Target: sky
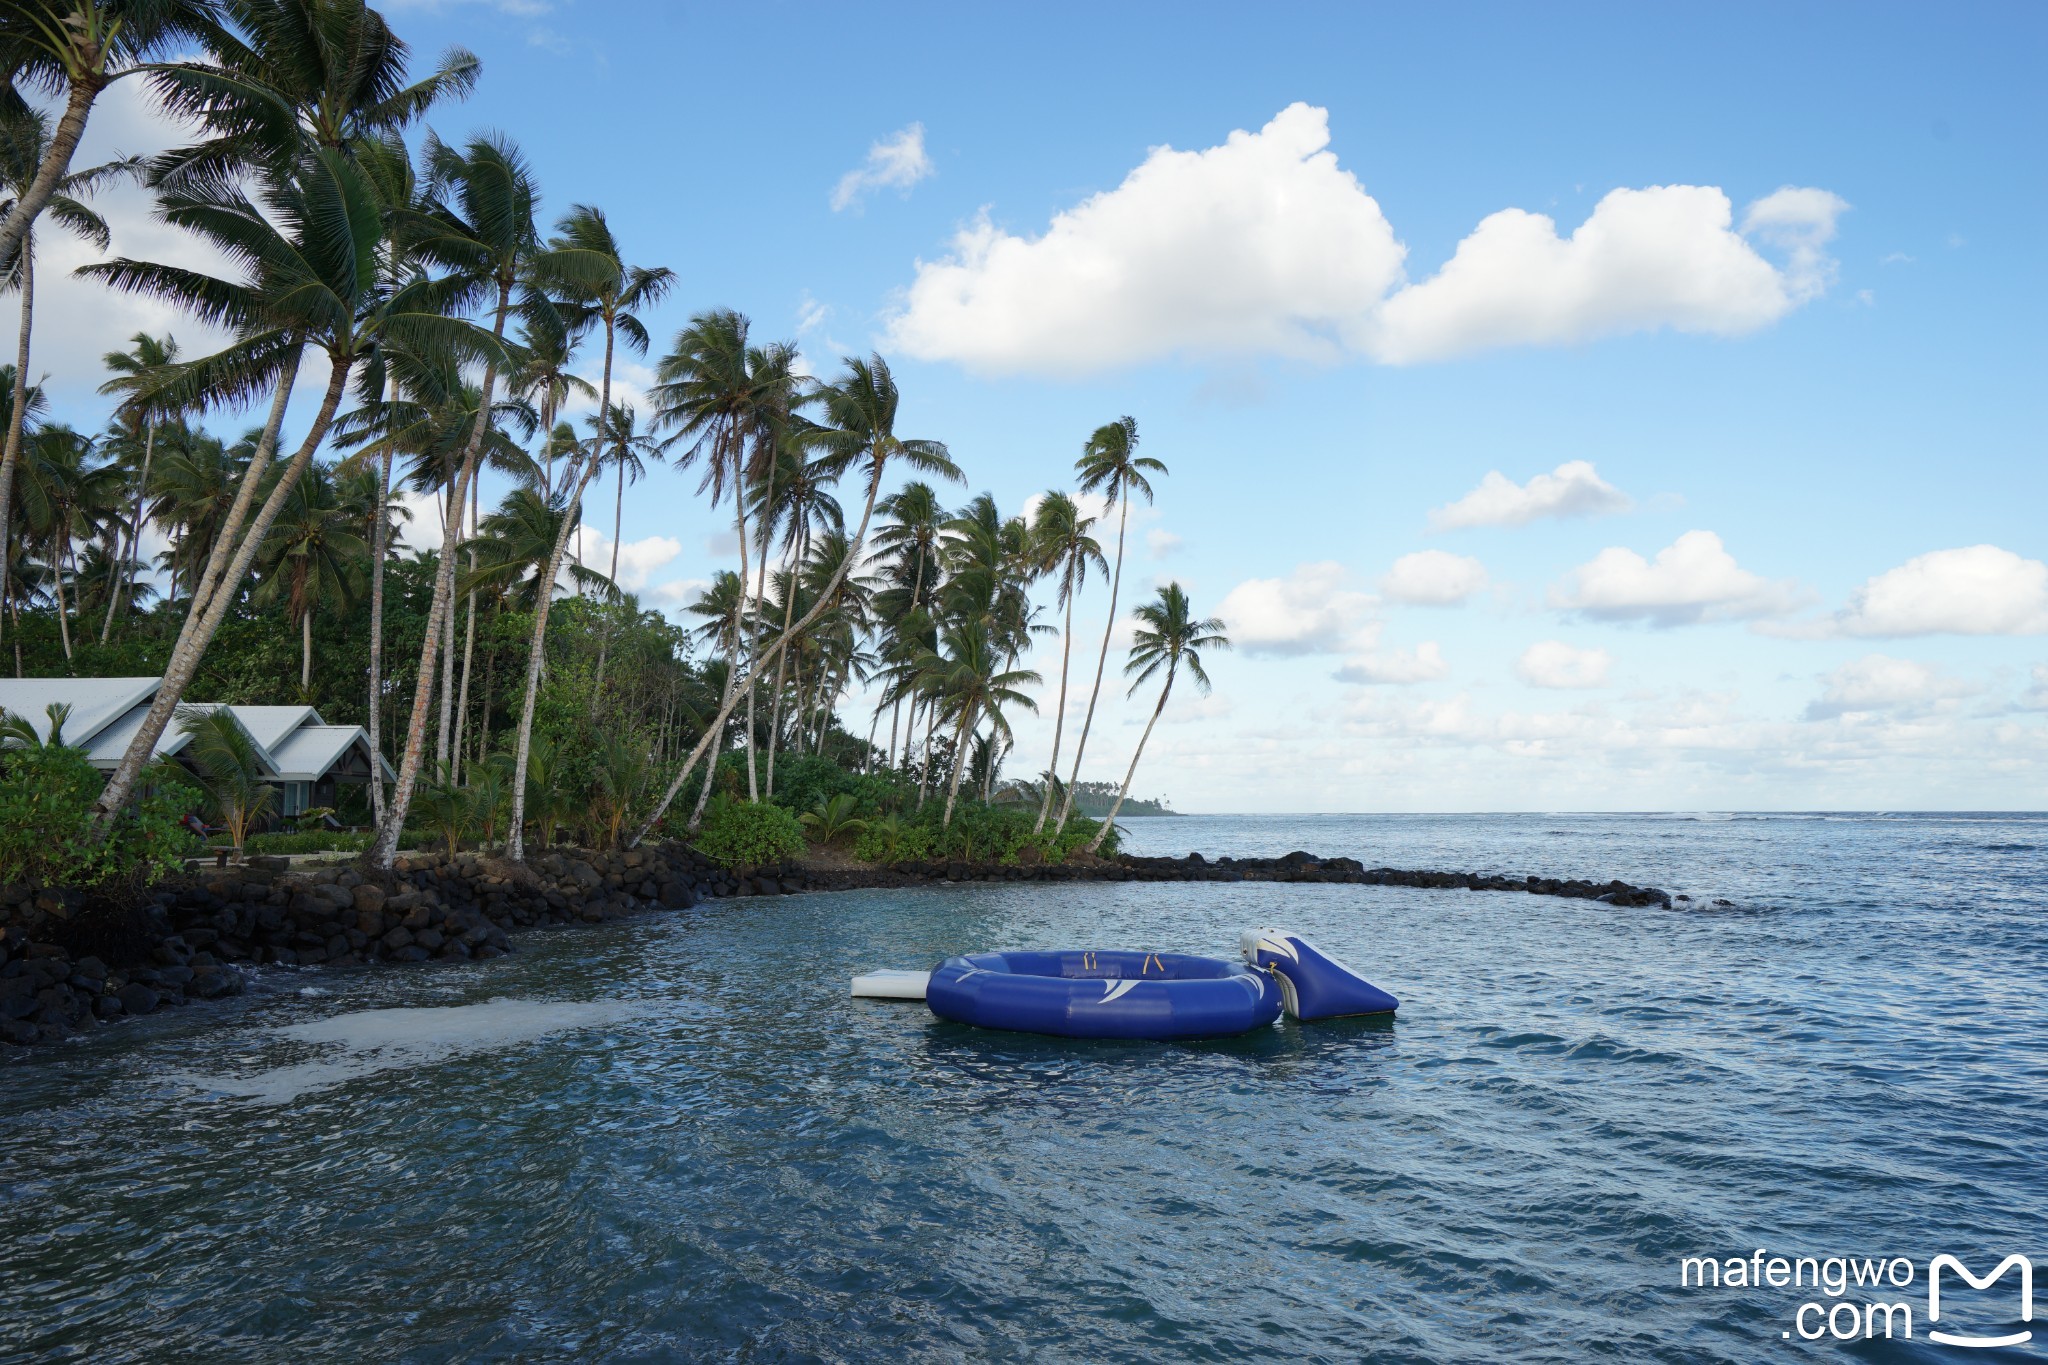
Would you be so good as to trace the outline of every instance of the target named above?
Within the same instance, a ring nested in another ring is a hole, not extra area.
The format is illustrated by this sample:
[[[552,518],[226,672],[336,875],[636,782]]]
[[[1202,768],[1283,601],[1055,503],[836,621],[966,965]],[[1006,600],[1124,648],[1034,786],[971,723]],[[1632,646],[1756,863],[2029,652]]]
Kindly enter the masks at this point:
[[[844,355],[880,351],[904,392],[900,434],[944,440],[968,476],[952,498],[990,491],[1007,512],[1074,482],[1073,463],[1092,429],[1127,413],[1167,473],[1129,513],[1120,614],[1174,580],[1235,644],[1206,657],[1213,693],[1176,686],[1133,787],[1185,811],[2036,809],[2048,806],[2048,389],[2043,341],[2047,12],[2035,5],[883,6],[851,13],[559,0],[409,0],[386,11],[422,66],[456,43],[483,61],[476,94],[429,119],[444,140],[491,128],[515,138],[539,171],[548,214],[599,204],[635,262],[673,267],[678,289],[648,320],[658,353],[693,312],[734,306],[828,378]],[[98,354],[141,326],[202,348],[204,333],[164,311],[61,276],[88,248],[46,243],[34,362],[65,418],[100,425]],[[659,469],[625,495],[621,581],[671,611],[733,560],[729,516],[696,496],[697,476]],[[1118,680],[1130,627],[1119,624],[1082,777],[1120,779],[1157,696]],[[171,142],[140,90],[117,85],[93,119],[86,158]],[[1055,634],[1025,664],[1045,675],[1038,715],[1016,714],[1012,776],[1046,765],[1062,648]],[[198,261],[131,190],[104,200],[122,255]],[[1110,605],[1100,584],[1077,599],[1065,768]],[[595,495],[591,558],[608,557],[612,488]],[[616,382],[636,402],[658,356],[627,361]],[[841,715],[862,732],[873,712],[858,694]],[[1096,526],[1113,555],[1120,508]]]

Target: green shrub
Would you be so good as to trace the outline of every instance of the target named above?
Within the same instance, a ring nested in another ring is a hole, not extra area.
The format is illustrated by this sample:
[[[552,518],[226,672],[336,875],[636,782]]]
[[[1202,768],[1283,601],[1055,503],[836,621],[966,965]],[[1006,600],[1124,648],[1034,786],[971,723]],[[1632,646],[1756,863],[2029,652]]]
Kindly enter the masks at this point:
[[[858,817],[859,803],[854,795],[847,793],[827,798],[821,798],[813,808],[802,813],[799,820],[807,835],[828,846],[848,835],[858,835],[867,828],[868,820]]]
[[[807,848],[802,829],[795,816],[779,805],[767,802],[753,803],[714,797],[702,830],[694,843],[698,850],[727,868],[753,868],[801,857]]]
[[[141,888],[180,868],[184,858],[198,849],[199,841],[179,820],[202,800],[170,764],[157,764],[146,770],[137,798],[102,841],[94,837],[93,807],[106,781],[78,749],[54,745],[8,750],[0,760],[0,880],[110,892]]]

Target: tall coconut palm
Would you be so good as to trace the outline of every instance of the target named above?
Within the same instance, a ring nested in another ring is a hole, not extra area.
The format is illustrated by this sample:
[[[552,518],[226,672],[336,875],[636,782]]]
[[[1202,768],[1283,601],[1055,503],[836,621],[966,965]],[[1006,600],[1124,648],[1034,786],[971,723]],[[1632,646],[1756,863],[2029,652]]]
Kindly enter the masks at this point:
[[[124,291],[158,297],[237,334],[221,353],[177,366],[177,377],[161,390],[164,401],[192,408],[247,399],[270,387],[274,392],[270,416],[230,513],[197,581],[159,693],[97,803],[103,830],[125,806],[134,785],[297,480],[326,436],[352,371],[389,336],[417,350],[437,345],[493,365],[503,354],[497,338],[444,313],[439,289],[421,280],[388,292],[380,286],[377,260],[384,229],[377,195],[358,167],[338,152],[324,150],[302,159],[291,181],[265,185],[258,204],[237,187],[200,186],[161,195],[160,211],[167,220],[202,237],[246,272],[243,279],[218,278],[188,268],[119,259],[82,270]],[[265,479],[302,351],[311,345],[328,360],[327,383],[305,439],[275,479]],[[259,488],[268,490],[259,509],[249,516]]]
[[[39,545],[53,590],[60,633],[67,662],[74,657],[70,623],[76,603],[68,601],[64,585],[76,576],[75,545],[81,538],[89,539],[116,510],[120,493],[120,472],[114,465],[97,464],[94,440],[65,426],[52,424],[41,427],[27,444],[18,471],[23,499],[22,513],[26,537]]]
[[[20,291],[17,349],[4,449],[0,449],[0,532],[10,524],[10,500],[29,407],[26,393],[34,315],[36,233],[26,225],[11,251],[0,257],[0,284]],[[37,110],[19,110],[0,121],[0,212],[9,213],[35,189],[51,147],[50,121]],[[53,223],[105,252],[112,240],[106,223],[81,201],[96,188],[135,167],[133,161],[120,161],[61,175],[56,179],[42,209]],[[6,555],[0,553],[0,598],[5,596]]]
[[[1063,608],[1062,651],[1054,741],[1046,771],[1057,773],[1061,753],[1073,630],[1073,605],[1091,567],[1105,578],[1109,572],[1099,544],[1090,533],[1096,519],[1084,515],[1069,494],[1049,491],[1035,510],[1032,525],[1033,547],[1040,568],[1055,577],[1055,602]],[[1055,781],[1047,781],[1045,785],[1033,833],[1042,832],[1051,810]]]
[[[1062,829],[1071,815],[1075,791],[1101,688],[1111,636],[1116,622],[1130,501],[1135,494],[1151,502],[1152,492],[1147,475],[1168,473],[1163,462],[1136,454],[1139,438],[1135,419],[1126,415],[1092,433],[1076,466],[1081,492],[1101,492],[1108,505],[1116,505],[1119,515],[1116,561],[1111,576],[1111,596],[1096,673],[1055,830]]]
[[[1148,739],[1168,701],[1179,671],[1184,667],[1202,695],[1207,695],[1212,687],[1201,658],[1202,649],[1230,649],[1230,643],[1224,633],[1225,623],[1216,618],[1195,619],[1186,593],[1176,581],[1162,587],[1154,601],[1135,609],[1138,626],[1124,672],[1133,678],[1127,696],[1164,669],[1165,675],[1155,707],[1135,750],[1115,802],[1089,846],[1090,852],[1100,850],[1128,793]]]
[[[651,463],[659,463],[677,438],[658,439],[640,430],[633,406],[614,402],[608,410],[609,419],[600,424],[594,413],[591,419],[592,468],[608,463],[617,469],[614,527],[611,536],[609,582],[617,583],[623,512],[623,491],[628,479],[637,483]],[[593,715],[602,695],[612,636],[612,617],[607,614],[600,638],[598,661],[590,694]]]
[[[344,503],[331,470],[316,463],[297,481],[276,520],[258,561],[264,571],[253,600],[262,605],[285,601],[287,617],[300,625],[302,641],[301,691],[311,697],[313,655],[312,620],[321,608],[343,609],[356,600],[368,567],[369,547],[353,527],[363,512]]]
[[[508,380],[508,388],[529,402],[537,412],[541,441],[534,460],[541,470],[540,487],[544,496],[552,497],[558,490],[555,479],[555,460],[572,455],[580,446],[572,425],[558,420],[563,406],[573,398],[597,399],[599,389],[568,369],[575,359],[575,340],[555,317],[542,324],[528,319],[520,335],[522,362]]]
[[[666,268],[629,266],[601,210],[579,204],[564,218],[551,245],[552,257],[541,272],[565,304],[560,311],[565,332],[602,325],[605,345],[599,389],[599,415],[612,413],[610,388],[616,349],[621,337],[635,353],[646,354],[649,337],[635,310],[657,304],[673,286],[674,273]],[[554,583],[574,525],[579,521],[583,491],[597,467],[602,450],[593,449],[586,458],[574,459],[564,474],[564,518],[545,575],[546,589],[537,594],[525,689],[515,743],[511,814],[507,825],[506,852],[515,861],[523,859],[524,807],[528,758]]]
[[[172,599],[178,597],[181,586],[189,594],[243,483],[249,456],[256,449],[260,431],[231,446],[212,434],[181,422],[161,428],[145,518],[166,525],[173,541],[162,563],[169,575]]]
[[[115,376],[98,387],[101,394],[126,394],[115,415],[143,431],[142,455],[134,483],[133,509],[126,531],[124,552],[121,557],[122,582],[120,592],[110,593],[100,638],[103,645],[108,641],[119,600],[132,599],[158,426],[164,414],[150,396],[156,385],[168,378],[179,351],[173,336],[157,338],[138,331],[132,338],[130,351],[109,351],[103,357],[103,363]]]
[[[794,567],[807,561],[813,531],[843,531],[843,512],[830,490],[837,476],[834,460],[807,458],[808,424],[788,430],[776,458],[774,475],[757,492],[755,517],[763,563],[767,561],[770,546],[780,529],[784,560]],[[780,737],[786,662],[791,652],[786,649],[778,659],[773,689],[765,783],[767,796],[774,797],[776,753]],[[780,593],[783,607],[782,630],[789,631],[798,594],[794,589]]]
[[[164,52],[197,43],[205,45],[224,36],[216,0],[9,0],[5,22],[0,24],[0,69],[9,76],[10,117],[25,113],[19,92],[31,88],[64,96],[64,106],[48,137],[34,174],[0,216],[0,261],[12,261],[37,218],[61,190],[96,99],[114,81],[138,72],[160,69],[149,60]]]
[[[678,333],[668,355],[660,362],[656,389],[657,422],[676,427],[679,436],[691,442],[676,459],[682,469],[702,454],[707,464],[698,491],[708,492],[715,507],[729,491],[734,500],[740,581],[749,581],[748,488],[773,456],[774,444],[761,438],[771,430],[771,413],[789,410],[796,381],[793,345],[750,346],[750,320],[732,309],[719,309],[697,315]],[[740,681],[740,651],[745,639],[740,614],[743,604],[738,602],[727,638],[730,684]],[[751,800],[759,797],[750,720],[746,741]],[[751,716],[754,682],[751,673],[745,675]]]
[[[544,269],[550,278],[580,278],[598,273],[603,264],[542,248],[535,220],[540,193],[525,159],[507,140],[475,137],[461,152],[430,136],[426,149],[431,206],[412,223],[416,250],[448,272],[458,296],[485,305],[492,318],[492,349],[484,370],[477,416],[456,480],[452,507],[463,507],[476,471],[505,354],[501,345],[516,289]],[[420,673],[396,790],[371,854],[376,866],[390,868],[421,763],[435,651],[450,623],[460,517],[445,521],[439,573],[422,649]],[[546,307],[545,300],[529,293],[524,305],[532,312]],[[450,703],[444,689],[443,710]]]
[[[836,597],[839,585],[855,564],[864,562],[867,535],[885,472],[893,465],[906,465],[915,470],[956,480],[963,478],[943,442],[897,436],[895,429],[901,395],[887,364],[878,354],[865,359],[847,358],[847,375],[819,392],[829,424],[811,437],[817,447],[863,477],[866,487],[862,514],[848,551],[810,609],[783,635],[750,660],[750,676],[779,655],[789,639],[805,631]],[[663,796],[637,829],[628,846],[638,843],[659,822],[693,770],[716,740],[735,706],[735,698],[727,696],[714,720],[677,772]]]

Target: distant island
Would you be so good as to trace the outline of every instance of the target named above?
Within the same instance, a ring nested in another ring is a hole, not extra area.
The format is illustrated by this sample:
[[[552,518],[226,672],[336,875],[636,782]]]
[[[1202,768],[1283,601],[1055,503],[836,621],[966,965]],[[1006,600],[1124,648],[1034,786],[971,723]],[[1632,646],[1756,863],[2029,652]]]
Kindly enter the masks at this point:
[[[1118,797],[1118,784],[1107,782],[1080,782],[1075,785],[1075,811],[1096,820],[1105,817]],[[1166,798],[1144,799],[1133,796],[1125,798],[1118,814],[1120,818],[1129,817],[1170,816],[1180,814],[1170,808]]]

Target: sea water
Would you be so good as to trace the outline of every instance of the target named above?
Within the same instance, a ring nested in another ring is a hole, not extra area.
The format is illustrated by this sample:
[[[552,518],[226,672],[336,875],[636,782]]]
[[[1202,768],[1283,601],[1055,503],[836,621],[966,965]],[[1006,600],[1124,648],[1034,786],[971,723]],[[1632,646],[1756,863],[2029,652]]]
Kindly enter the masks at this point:
[[[1682,1286],[1687,1258],[1784,1257],[1958,1257],[1980,1273],[2011,1252],[2048,1264],[2048,816],[1602,816],[1182,817],[1130,821],[1130,847],[1146,853],[1343,854],[1377,865],[1628,880],[1691,896],[1667,911],[1504,893],[1264,884],[980,885],[720,902],[625,923],[530,935],[503,961],[347,972],[267,968],[247,997],[134,1022],[0,1064],[0,1360],[1012,1359],[1736,1360],[1845,1349],[1792,1336],[1814,1288]],[[1264,922],[1299,931],[1402,998],[1398,1020],[1296,1024],[1200,1044],[1087,1043],[976,1031],[936,1021],[920,1006],[848,999],[851,975],[981,948],[1092,946],[1231,953],[1239,929]],[[1915,1338],[1858,1342],[1855,1359],[1950,1359],[1926,1338],[1924,1281],[1877,1296],[1913,1304]],[[2014,1295],[1966,1292],[1951,1276],[1945,1320],[2019,1328]]]

